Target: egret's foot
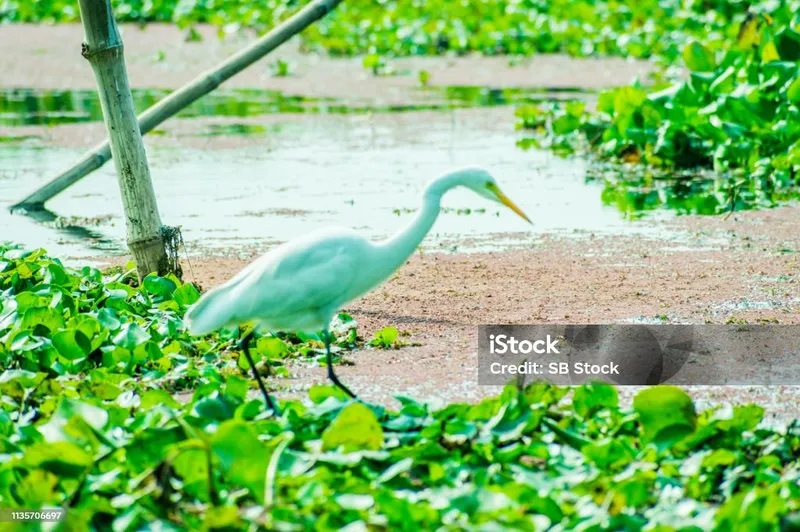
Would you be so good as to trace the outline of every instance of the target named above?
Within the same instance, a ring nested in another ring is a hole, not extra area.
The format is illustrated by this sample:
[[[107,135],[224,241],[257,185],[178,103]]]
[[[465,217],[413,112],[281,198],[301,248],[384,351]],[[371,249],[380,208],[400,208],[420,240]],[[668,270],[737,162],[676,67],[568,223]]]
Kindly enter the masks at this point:
[[[280,415],[280,411],[276,401],[273,401],[264,384],[249,351],[249,345],[253,335],[253,331],[251,329],[242,339],[239,344],[240,349],[243,351],[251,368],[252,373],[264,398],[266,405],[272,410],[275,415]]]

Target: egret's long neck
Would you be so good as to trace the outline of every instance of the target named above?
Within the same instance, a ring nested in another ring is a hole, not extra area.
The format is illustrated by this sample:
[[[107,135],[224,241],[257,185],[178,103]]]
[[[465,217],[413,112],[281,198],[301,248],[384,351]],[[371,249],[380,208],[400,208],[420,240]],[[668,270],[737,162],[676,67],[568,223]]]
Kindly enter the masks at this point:
[[[450,189],[460,184],[461,176],[457,175],[445,175],[435,180],[427,187],[423,196],[422,208],[408,225],[390,238],[378,244],[385,259],[385,267],[390,274],[405,262],[417,248],[431,228],[439,215],[442,196]]]

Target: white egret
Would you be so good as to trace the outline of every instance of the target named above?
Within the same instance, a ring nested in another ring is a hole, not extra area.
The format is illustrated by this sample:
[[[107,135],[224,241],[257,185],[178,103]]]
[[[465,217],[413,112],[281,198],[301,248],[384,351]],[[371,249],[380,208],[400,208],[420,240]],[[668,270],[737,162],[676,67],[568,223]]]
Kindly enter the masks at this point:
[[[266,402],[273,411],[278,411],[259,376],[249,351],[249,341],[254,330],[259,327],[274,331],[321,332],[326,349],[328,378],[352,398],[356,396],[337,378],[332,365],[329,326],[333,318],[342,306],[375,288],[391,276],[417,248],[439,215],[441,198],[448,191],[459,186],[468,188],[484,198],[505,205],[530,223],[527,217],[499,188],[494,178],[483,168],[467,168],[451,172],[432,181],[425,190],[421,210],[405,228],[386,240],[373,243],[351,230],[338,228],[318,231],[281,245],[260,257],[227,282],[205,294],[186,314],[186,321],[192,335],[205,335],[222,327],[255,323],[255,327],[241,340],[241,345]]]

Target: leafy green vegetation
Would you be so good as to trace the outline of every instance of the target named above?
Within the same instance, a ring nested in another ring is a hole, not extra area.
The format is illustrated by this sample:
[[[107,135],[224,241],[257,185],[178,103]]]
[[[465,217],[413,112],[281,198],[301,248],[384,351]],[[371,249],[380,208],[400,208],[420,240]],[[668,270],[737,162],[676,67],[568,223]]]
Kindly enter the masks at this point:
[[[414,0],[343,3],[330,18],[309,29],[307,40],[309,46],[318,46],[335,54],[373,53],[392,56],[429,55],[476,52],[488,55],[502,54],[527,56],[537,53],[565,53],[576,56],[611,55],[639,58],[659,55],[670,61],[676,57],[682,43],[690,36],[706,36],[713,32],[718,39],[732,38],[730,24],[744,17],[747,8],[746,4],[719,1],[665,0],[561,0],[553,1],[531,0],[503,1],[486,0],[418,2]]]
[[[183,283],[173,276],[165,277],[147,276],[139,286],[132,265],[126,270],[120,268],[105,274],[94,268],[70,269],[41,250],[26,252],[0,245],[0,368],[46,373],[78,387],[100,387],[118,391],[120,383],[134,377],[147,385],[172,390],[183,390],[210,380],[222,382],[226,375],[239,373],[246,368],[246,360],[232,354],[240,334],[239,329],[225,330],[205,338],[191,338],[181,321],[185,310],[199,298],[199,292],[192,283]],[[284,375],[283,360],[294,357],[318,357],[324,352],[321,341],[314,337],[290,335],[279,338],[268,336],[258,338],[252,351],[254,359],[269,374]],[[362,344],[354,326],[346,326],[336,340],[337,349],[348,349]],[[355,324],[347,314],[340,314],[338,322]]]
[[[274,62],[270,64],[270,71],[274,77],[285,77],[291,75],[292,67],[289,63],[283,60],[279,59]]]
[[[374,338],[369,343],[373,346],[385,349],[390,349],[399,347],[403,345],[403,341],[399,339],[400,332],[395,327],[386,327],[376,332]]]
[[[201,338],[189,337],[181,321],[186,308],[199,298],[199,289],[174,277],[149,276],[139,285],[130,268],[105,272],[89,267],[72,270],[40,249],[31,253],[0,245],[0,508],[67,507],[61,530],[305,529],[326,530],[510,529],[653,530],[797,530],[800,523],[800,423],[779,430],[763,426],[764,409],[756,405],[727,406],[699,412],[685,391],[668,385],[639,391],[631,407],[623,406],[614,387],[598,384],[569,388],[536,383],[521,389],[510,387],[480,403],[439,406],[400,396],[398,410],[350,400],[334,386],[314,386],[303,400],[285,400],[280,418],[266,417],[260,400],[250,400],[246,361],[237,354],[238,329]],[[717,0],[453,1],[348,2],[305,34],[305,46],[338,54],[365,53],[364,65],[378,75],[392,71],[384,56],[476,52],[526,55],[560,51],[576,55],[657,56],[686,65],[688,78],[647,88],[637,84],[602,93],[594,110],[579,101],[519,108],[519,125],[532,135],[522,144],[547,147],[563,153],[590,152],[601,162],[592,171],[607,183],[602,201],[633,213],[666,205],[684,212],[708,213],[771,203],[793,195],[800,163],[800,32],[797,2],[763,2],[753,8],[773,16],[746,19],[747,4]],[[300,2],[135,1],[115,2],[121,21],[210,22],[229,32],[245,26],[264,30],[300,7]],[[286,358],[321,356],[321,342],[306,335],[258,337],[252,354],[263,375],[284,376]],[[78,6],[64,0],[32,2],[0,0],[0,21],[75,21]],[[340,314],[335,351],[360,347],[395,348],[405,343],[399,330],[386,326],[364,345],[350,316]],[[275,109],[305,109],[308,101],[288,99]],[[291,75],[290,65],[280,61],[270,67],[274,76]],[[417,80],[425,86],[431,76],[420,71]],[[97,106],[87,110],[86,119],[97,119]]]
[[[780,12],[783,18],[754,17],[741,27],[737,43],[729,49],[719,50],[695,41],[688,42],[681,53],[689,78],[671,83],[661,83],[647,90],[636,83],[601,93],[595,109],[589,110],[584,102],[572,102],[544,106],[528,105],[517,109],[518,125],[534,134],[521,142],[523,146],[545,146],[562,153],[589,152],[602,160],[625,163],[629,167],[610,171],[604,166],[596,173],[611,177],[603,200],[624,205],[632,211],[665,204],[685,212],[708,213],[758,206],[768,206],[797,195],[797,175],[800,165],[800,22],[796,14]],[[657,187],[658,182],[666,183],[669,187]]]
[[[562,52],[577,56],[612,55],[631,57],[663,56],[671,61],[678,57],[682,44],[691,37],[723,41],[732,39],[748,8],[748,3],[719,0],[526,0],[506,1],[484,0],[440,0],[421,2],[414,0],[385,0],[370,2],[344,2],[329,16],[306,31],[303,38],[307,48],[322,49],[338,55],[371,54],[398,56],[476,52],[487,54],[530,55],[536,53]],[[114,0],[115,12],[120,22],[174,22],[184,27],[203,22],[218,25],[222,32],[234,32],[244,27],[265,31],[292,14],[307,2],[274,0],[255,3],[247,0],[227,0],[223,3],[206,0]],[[18,0],[0,0],[0,22],[65,22],[79,19],[77,3],[65,0],[26,2]],[[776,3],[767,1],[754,4],[755,9],[770,9]],[[195,41],[198,34],[191,31],[187,38]]]
[[[615,388],[597,383],[571,389],[536,383],[522,389],[507,387],[501,394],[474,404],[451,404],[442,408],[400,396],[400,411],[349,400],[333,386],[314,386],[307,401],[284,400],[281,418],[266,417],[260,400],[248,399],[249,384],[227,350],[237,332],[229,331],[201,340],[186,337],[180,320],[184,309],[199,297],[195,288],[176,279],[150,276],[138,287],[124,270],[104,275],[92,268],[70,269],[40,251],[29,253],[3,247],[0,256],[0,455],[0,506],[14,508],[67,507],[61,530],[216,529],[377,529],[480,528],[543,529],[559,523],[565,529],[600,530],[733,530],[788,530],[800,515],[800,431],[796,423],[783,430],[762,428],[763,408],[752,405],[719,408],[698,413],[690,398],[679,388],[664,386],[641,390],[631,408],[621,407]],[[263,337],[255,350],[271,363],[299,347],[279,338]],[[354,339],[351,318],[339,318],[348,343]],[[397,340],[397,330],[385,329],[375,336],[391,344]]]
[[[647,168],[602,166],[591,170],[590,177],[605,181],[602,200],[634,218],[664,206],[682,213],[710,214],[773,204],[795,197],[796,171],[800,154],[797,116],[800,93],[797,70],[800,42],[800,1],[731,2],[719,0],[591,0],[439,1],[391,0],[376,2],[346,2],[302,34],[305,49],[340,55],[363,54],[363,66],[377,76],[396,73],[389,58],[399,56],[477,53],[510,55],[510,65],[531,54],[557,52],[580,56],[654,57],[664,65],[685,65],[689,78],[674,82],[674,72],[661,72],[654,88],[636,84],[602,93],[596,109],[588,109],[579,102],[523,106],[519,111],[519,126],[537,132],[522,145],[550,147],[563,153],[590,150],[602,160],[642,164]],[[113,2],[120,22],[173,22],[187,29],[187,41],[201,38],[191,25],[211,22],[227,33],[250,27],[262,32],[291,15],[306,2],[272,0],[255,4],[245,1],[121,0]],[[266,112],[355,112],[450,108],[465,105],[506,104],[520,98],[511,91],[496,91],[463,100],[454,91],[470,88],[451,88],[443,105],[414,105],[381,109],[278,95],[243,105],[240,96],[216,103],[214,95],[182,112],[182,117],[215,114],[249,115]],[[40,105],[30,97],[0,97],[9,124],[99,120],[100,103],[59,93],[45,96]],[[29,3],[16,0],[0,0],[0,22],[77,21],[78,13],[75,3],[62,0]],[[279,60],[269,66],[273,76],[291,76],[291,65]],[[166,92],[137,96],[137,105],[143,110]],[[420,86],[429,85],[431,75],[424,70],[416,73]],[[44,112],[52,107],[77,113]]]

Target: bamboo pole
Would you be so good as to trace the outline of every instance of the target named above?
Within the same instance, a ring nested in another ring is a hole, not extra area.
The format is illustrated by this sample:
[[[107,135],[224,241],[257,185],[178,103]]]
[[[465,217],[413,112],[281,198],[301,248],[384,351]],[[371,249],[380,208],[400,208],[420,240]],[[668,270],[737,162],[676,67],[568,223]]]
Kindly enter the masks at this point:
[[[168,263],[162,231],[162,224],[147,162],[146,154],[133,103],[123,53],[123,44],[113,14],[110,0],[78,0],[85,36],[81,54],[90,62],[95,75],[106,127],[115,164],[126,220],[128,246],[134,258],[140,279],[152,272],[163,273]]]
[[[172,93],[145,111],[139,118],[139,125],[142,135],[147,133],[182,109],[215,89],[221,84],[271,52],[285,42],[334,9],[343,0],[314,0],[298,12],[246,48]],[[22,200],[11,207],[12,211],[20,209],[29,210],[43,209],[46,202],[87,175],[100,167],[113,157],[107,140],[89,151],[70,168]]]

